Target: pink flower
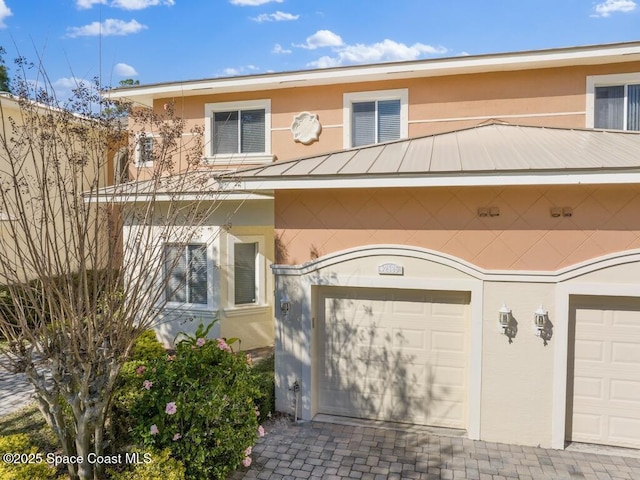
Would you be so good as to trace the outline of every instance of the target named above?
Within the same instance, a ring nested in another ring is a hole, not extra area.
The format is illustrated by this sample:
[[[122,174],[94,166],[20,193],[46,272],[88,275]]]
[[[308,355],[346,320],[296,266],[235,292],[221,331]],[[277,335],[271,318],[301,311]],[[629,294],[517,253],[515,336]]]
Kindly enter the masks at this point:
[[[158,428],[156,424],[153,424],[150,429],[150,434],[153,435],[157,435],[159,432]]]
[[[143,387],[148,390],[150,390],[153,384],[154,383],[148,380],[145,380],[143,383]]]
[[[242,463],[244,467],[249,467],[251,465],[252,461],[252,460],[248,455],[247,458],[246,456],[242,462]]]
[[[260,437],[264,437],[265,433],[265,431],[262,425],[261,424],[258,428],[258,436]]]
[[[196,342],[196,344],[198,347],[202,347],[205,343],[207,341],[203,338],[198,338]]]
[[[246,356],[246,360],[247,364],[251,365],[252,363],[252,357],[250,353],[247,353]]]
[[[221,338],[217,338],[218,347],[222,350],[224,351],[231,352],[231,348],[230,347],[226,342],[225,340]]]
[[[136,369],[136,374],[140,376],[141,375],[145,372],[146,368],[143,364]]]
[[[173,441],[176,441],[182,438],[182,435],[179,433],[175,433],[173,437]]]
[[[176,355],[167,355],[167,361],[174,361],[176,357]]]
[[[250,446],[246,448],[244,452],[245,456],[247,456],[247,457],[251,455],[252,451],[252,447]]]
[[[166,404],[165,412],[170,415],[171,415],[175,414],[177,410],[176,403],[174,402],[170,402]]]

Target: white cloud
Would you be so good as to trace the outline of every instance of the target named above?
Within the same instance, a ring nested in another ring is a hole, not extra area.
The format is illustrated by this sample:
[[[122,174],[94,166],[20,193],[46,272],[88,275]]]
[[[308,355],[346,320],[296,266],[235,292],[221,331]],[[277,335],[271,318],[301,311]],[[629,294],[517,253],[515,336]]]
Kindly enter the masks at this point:
[[[98,4],[107,4],[107,0],[76,0],[76,4],[78,8],[83,9],[89,9],[93,7],[93,5]]]
[[[251,19],[259,23],[277,21],[291,21],[299,19],[299,15],[287,13],[279,11],[274,12],[276,13],[266,14],[261,14],[256,17],[254,17]]]
[[[275,44],[272,50],[272,53],[279,54],[288,54],[292,53],[292,50],[283,48],[280,44]]]
[[[367,45],[363,44],[345,45],[334,48],[335,56],[324,56],[315,61],[307,65],[318,68],[328,68],[347,64],[370,63],[413,60],[417,59],[425,55],[432,55],[443,54],[447,52],[446,48],[439,46],[436,47],[420,43],[416,43],[410,46],[388,39],[386,39],[381,42]]]
[[[154,6],[161,5],[171,6],[175,5],[175,0],[113,0],[111,4],[113,7],[120,8],[126,10],[139,10]]]
[[[277,3],[281,3],[284,1],[282,0],[230,0],[230,3],[234,5],[241,6],[257,6],[273,2]]]
[[[626,13],[635,10],[637,6],[636,2],[632,0],[607,0],[603,2],[598,4],[594,8],[595,13],[590,16],[595,17],[608,17],[611,13],[620,12]]]
[[[73,91],[79,87],[83,87],[94,91],[96,87],[92,81],[90,81],[73,77],[64,77],[56,80],[52,83],[53,90],[58,101],[63,102],[73,97]]]
[[[81,9],[89,9],[98,4],[107,5],[116,8],[127,10],[139,10],[154,6],[161,5],[173,6],[175,4],[175,0],[111,0],[111,2],[108,0],[76,0],[77,7]]]
[[[100,35],[107,36],[123,36],[140,32],[140,31],[149,27],[141,24],[135,20],[133,20],[126,22],[116,19],[106,19],[102,24],[99,22],[93,22],[90,24],[80,27],[71,27],[67,29],[68,31],[67,36],[73,38],[81,36],[96,36]]]
[[[114,73],[119,76],[128,77],[137,76],[138,74],[134,67],[124,63],[119,63],[114,66]]]
[[[229,67],[222,70],[222,74],[225,76],[235,76],[239,75],[248,74],[258,71],[259,67],[249,64],[249,65],[238,67]]]
[[[8,17],[12,15],[12,11],[7,6],[5,2],[5,0],[0,0],[0,28],[5,28],[6,26],[4,20]]]
[[[307,49],[312,50],[323,47],[338,47],[343,45],[343,40],[340,36],[328,30],[320,30],[315,33],[307,38],[305,44],[299,44],[294,46]]]

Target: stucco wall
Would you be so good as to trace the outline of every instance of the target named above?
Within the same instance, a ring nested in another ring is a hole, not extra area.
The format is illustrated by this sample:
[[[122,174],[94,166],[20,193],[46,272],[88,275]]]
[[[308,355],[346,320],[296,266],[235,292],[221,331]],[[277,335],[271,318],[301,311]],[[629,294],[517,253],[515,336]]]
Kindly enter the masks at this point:
[[[401,189],[371,189],[292,191],[277,191],[275,198],[275,222],[278,245],[277,263],[298,264],[326,254],[361,245],[386,244],[411,245],[435,250],[461,258],[484,268],[516,270],[554,270],[606,254],[640,247],[640,224],[637,213],[640,209],[640,187],[630,185],[519,187],[480,187]],[[553,218],[549,210],[553,207],[572,207],[574,216]],[[494,206],[501,210],[498,217],[478,217],[477,208]]]
[[[553,316],[555,304],[555,285],[543,283],[484,282],[483,329],[483,342],[481,434],[483,440],[526,445],[539,445],[547,448],[551,446],[553,365],[556,342],[552,337],[546,346],[541,338],[534,334],[534,313],[540,305],[550,312],[549,319],[550,323],[565,322],[566,318],[558,319]],[[510,344],[508,337],[501,334],[498,322],[498,312],[504,302],[511,310],[518,329],[517,334]]]
[[[444,132],[475,125],[489,119],[497,118],[515,124],[577,128],[585,128],[586,92],[586,76],[639,71],[640,62],[599,66],[584,66],[518,71],[511,71],[336,85],[321,87],[300,87],[254,92],[185,97],[168,97],[154,101],[154,109],[161,113],[166,102],[175,102],[177,115],[187,119],[188,128],[204,125],[204,104],[210,103],[262,99],[271,99],[272,124],[271,128],[272,152],[280,161],[343,149],[343,94],[354,92],[408,88],[409,107],[409,136],[414,137]],[[323,127],[319,141],[307,146],[294,142],[290,129],[294,115],[306,110],[317,114]]]

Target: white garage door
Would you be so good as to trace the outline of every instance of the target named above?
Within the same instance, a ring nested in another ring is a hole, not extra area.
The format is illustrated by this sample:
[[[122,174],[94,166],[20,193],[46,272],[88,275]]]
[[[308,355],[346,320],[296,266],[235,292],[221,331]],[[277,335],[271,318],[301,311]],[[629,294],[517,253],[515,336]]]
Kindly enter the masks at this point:
[[[409,290],[327,288],[320,291],[318,306],[318,404],[320,413],[466,429],[468,387],[469,293]]]
[[[576,297],[572,302],[572,319],[575,323],[575,338],[573,396],[570,430],[570,439],[574,441],[636,448],[640,448],[640,300],[621,297]]]

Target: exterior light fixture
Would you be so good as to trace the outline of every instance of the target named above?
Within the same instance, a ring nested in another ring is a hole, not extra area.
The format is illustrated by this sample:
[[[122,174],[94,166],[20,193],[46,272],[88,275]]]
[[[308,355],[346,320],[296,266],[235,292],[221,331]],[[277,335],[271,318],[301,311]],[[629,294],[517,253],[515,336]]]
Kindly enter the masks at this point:
[[[512,313],[510,309],[503,302],[503,304],[499,311],[499,323],[503,334],[506,334],[506,331],[511,321]]]
[[[541,336],[541,334],[545,327],[547,320],[548,313],[541,304],[534,313],[534,322],[537,336]]]
[[[291,304],[290,300],[286,296],[281,297],[280,304],[280,309],[283,314],[286,315],[288,314],[290,310]]]

